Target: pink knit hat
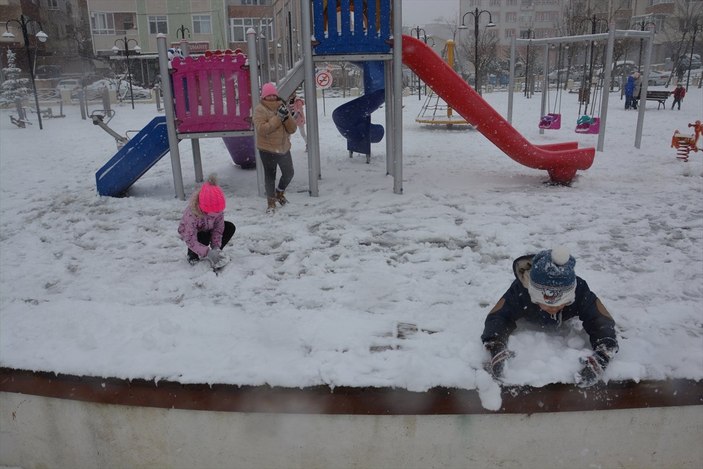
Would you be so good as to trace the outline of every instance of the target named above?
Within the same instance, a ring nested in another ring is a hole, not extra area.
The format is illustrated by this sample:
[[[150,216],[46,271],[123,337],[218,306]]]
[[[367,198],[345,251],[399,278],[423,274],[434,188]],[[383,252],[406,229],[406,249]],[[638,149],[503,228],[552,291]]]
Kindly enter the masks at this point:
[[[206,182],[202,187],[198,196],[200,209],[205,213],[219,213],[224,211],[225,207],[225,198],[223,193],[219,186],[211,184],[210,182]]]
[[[274,83],[270,82],[268,83],[267,83],[262,86],[261,95],[261,99],[263,99],[269,96],[277,96],[278,94],[277,89]]]

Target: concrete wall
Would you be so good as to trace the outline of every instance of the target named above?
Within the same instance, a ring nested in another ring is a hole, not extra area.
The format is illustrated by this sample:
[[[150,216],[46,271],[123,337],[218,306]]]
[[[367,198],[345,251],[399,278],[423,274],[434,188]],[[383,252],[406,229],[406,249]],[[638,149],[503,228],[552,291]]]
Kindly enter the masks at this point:
[[[0,396],[0,465],[21,467],[27,469],[51,467],[92,468],[128,467],[133,468],[323,468],[377,468],[558,467],[580,468],[611,467],[627,468],[699,467],[702,460],[703,406],[695,406],[538,414],[386,416],[247,413],[181,410],[99,404],[3,392]]]

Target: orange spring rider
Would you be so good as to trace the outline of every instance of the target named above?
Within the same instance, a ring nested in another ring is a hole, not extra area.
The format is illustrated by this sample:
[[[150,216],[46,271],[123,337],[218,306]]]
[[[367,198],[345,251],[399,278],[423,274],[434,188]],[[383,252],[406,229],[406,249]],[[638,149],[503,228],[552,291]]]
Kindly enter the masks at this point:
[[[703,130],[703,125],[699,119],[693,123],[689,123],[687,127],[691,128],[692,127],[694,131],[694,135],[687,134],[683,134],[676,130],[672,138],[671,147],[677,149],[677,159],[687,162],[690,151],[698,152],[699,148],[697,145],[698,141]]]

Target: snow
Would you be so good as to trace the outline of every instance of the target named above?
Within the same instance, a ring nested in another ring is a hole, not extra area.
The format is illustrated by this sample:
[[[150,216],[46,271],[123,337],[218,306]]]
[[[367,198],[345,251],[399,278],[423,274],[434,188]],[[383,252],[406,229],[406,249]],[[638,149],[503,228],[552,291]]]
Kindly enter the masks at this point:
[[[205,174],[216,172],[227,197],[226,219],[236,223],[237,233],[225,250],[233,261],[217,276],[203,264],[191,266],[176,231],[185,202],[175,198],[169,157],[164,158],[135,184],[126,198],[99,197],[96,192],[94,174],[116,151],[114,140],[72,106],[64,107],[65,119],[44,119],[44,131],[35,124],[22,130],[11,125],[8,110],[0,112],[0,366],[81,375],[204,383],[288,386],[388,386],[420,391],[436,386],[478,389],[486,409],[500,408],[499,386],[481,368],[488,356],[479,340],[485,316],[512,282],[512,260],[518,256],[563,244],[576,259],[576,271],[602,300],[618,324],[620,350],[605,375],[605,380],[703,379],[703,155],[696,153],[687,164],[677,160],[669,142],[676,128],[688,133],[687,124],[703,117],[703,90],[692,86],[680,111],[660,110],[648,103],[641,150],[634,148],[636,112],[625,111],[617,93],[611,95],[605,151],[597,153],[593,168],[579,173],[571,188],[546,185],[547,173],[518,165],[476,131],[423,127],[414,122],[422,103],[414,94],[403,99],[404,194],[393,194],[393,178],[386,175],[385,141],[374,146],[370,165],[363,156],[348,157],[345,142],[332,124],[331,111],[346,100],[332,97],[319,102],[322,174],[319,197],[308,197],[307,161],[301,136],[293,136],[296,175],[287,193],[290,203],[273,216],[265,215],[266,201],[257,196],[256,173],[234,167],[221,139],[201,139]],[[573,383],[581,357],[589,353],[588,340],[579,323],[571,321],[557,333],[546,333],[521,323],[508,345],[517,354],[504,369],[507,384],[541,386],[554,382]],[[529,99],[515,96],[514,126],[536,144],[576,140],[595,147],[598,136],[573,133],[578,110],[575,94],[563,96],[563,129],[539,135],[539,95]],[[158,114],[154,104],[116,105],[116,117],[108,124],[116,131],[139,130]],[[187,194],[195,190],[190,144],[180,144]],[[504,116],[507,112],[507,92],[488,93],[485,98]],[[404,338],[397,337],[398,323],[416,324],[419,331]],[[384,124],[383,108],[373,115],[374,122]]]

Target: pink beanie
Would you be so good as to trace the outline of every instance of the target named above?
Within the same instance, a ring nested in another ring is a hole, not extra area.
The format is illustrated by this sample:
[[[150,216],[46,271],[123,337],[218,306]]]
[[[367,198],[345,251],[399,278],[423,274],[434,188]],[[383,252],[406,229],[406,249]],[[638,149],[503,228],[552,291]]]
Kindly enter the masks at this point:
[[[219,213],[224,211],[225,207],[225,198],[223,193],[219,186],[211,184],[210,182],[206,182],[202,187],[199,194],[199,208],[205,213]]]
[[[274,83],[270,82],[268,83],[267,83],[262,86],[261,95],[261,99],[263,99],[269,96],[277,96],[278,94],[277,89]]]

